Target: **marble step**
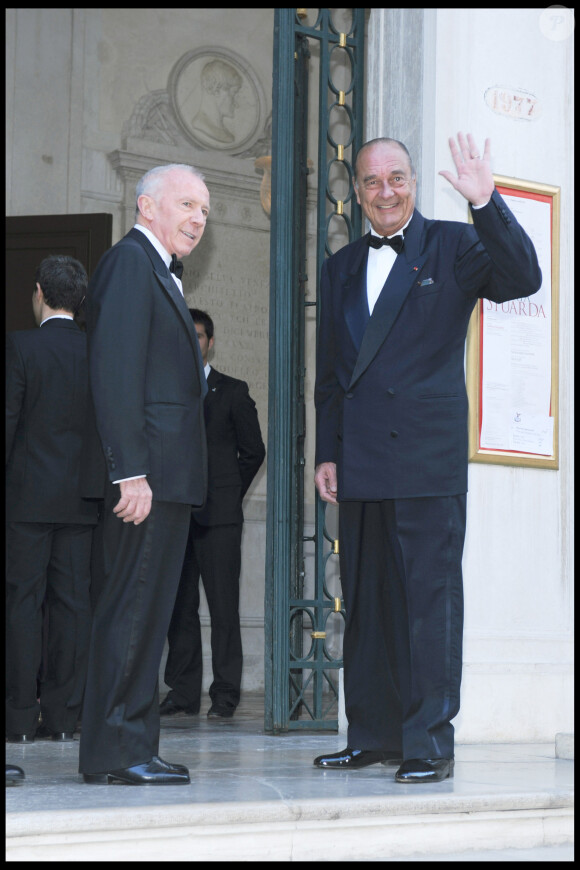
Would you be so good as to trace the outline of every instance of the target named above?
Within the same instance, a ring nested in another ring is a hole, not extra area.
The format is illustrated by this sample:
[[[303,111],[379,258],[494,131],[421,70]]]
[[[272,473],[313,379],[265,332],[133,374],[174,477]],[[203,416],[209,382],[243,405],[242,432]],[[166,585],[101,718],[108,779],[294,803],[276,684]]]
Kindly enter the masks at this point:
[[[390,796],[194,804],[162,806],[123,807],[7,814],[6,858],[10,861],[205,860],[235,861],[256,860],[284,861],[389,860],[441,856],[475,850],[540,849],[573,843],[573,794],[570,789],[531,793],[484,794],[477,796],[408,794],[398,797]]]

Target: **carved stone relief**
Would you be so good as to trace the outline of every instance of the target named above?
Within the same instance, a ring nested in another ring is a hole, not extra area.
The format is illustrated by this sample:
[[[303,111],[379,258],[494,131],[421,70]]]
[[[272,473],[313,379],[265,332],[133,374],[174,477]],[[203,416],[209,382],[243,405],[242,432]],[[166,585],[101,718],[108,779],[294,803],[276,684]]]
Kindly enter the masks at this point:
[[[217,47],[204,47],[187,53],[178,60],[170,75],[168,89],[175,115],[185,136],[197,147],[235,153],[250,148],[260,135],[265,119],[265,100],[261,84],[249,63],[244,59],[230,50]]]
[[[122,136],[124,143],[130,138],[139,138],[172,145],[178,145],[183,139],[180,129],[174,116],[167,90],[157,90],[143,96],[138,102],[129,120],[124,126]]]

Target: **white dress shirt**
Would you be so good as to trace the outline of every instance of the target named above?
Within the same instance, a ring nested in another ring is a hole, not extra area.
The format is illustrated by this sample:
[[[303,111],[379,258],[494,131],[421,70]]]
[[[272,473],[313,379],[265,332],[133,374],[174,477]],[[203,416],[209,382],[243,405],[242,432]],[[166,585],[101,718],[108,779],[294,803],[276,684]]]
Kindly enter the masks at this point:
[[[372,314],[374,307],[391,270],[397,256],[397,252],[387,245],[377,248],[369,246],[367,266],[367,295],[369,311]],[[397,235],[403,235],[403,232],[410,222],[411,217],[400,231],[388,237],[391,238]],[[371,227],[371,234],[379,238],[383,238]]]
[[[44,319],[40,324],[41,327],[47,322],[52,319],[61,319],[74,320],[73,315],[59,314],[55,315],[52,315]]]

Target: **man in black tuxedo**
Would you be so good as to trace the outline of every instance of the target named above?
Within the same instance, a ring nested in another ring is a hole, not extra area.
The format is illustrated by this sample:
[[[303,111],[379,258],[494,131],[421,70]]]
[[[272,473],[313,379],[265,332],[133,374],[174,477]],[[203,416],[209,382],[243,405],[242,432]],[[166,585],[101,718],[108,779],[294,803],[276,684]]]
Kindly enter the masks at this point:
[[[177,597],[168,633],[169,650],[164,677],[171,690],[160,706],[160,715],[174,715],[183,711],[190,714],[199,712],[202,681],[202,648],[200,622],[198,613],[200,600],[199,581],[201,575],[210,611],[213,680],[209,692],[212,703],[207,715],[211,718],[231,718],[239,702],[243,660],[239,613],[239,580],[241,567],[242,501],[266,455],[255,404],[244,381],[225,375],[209,365],[208,356],[214,344],[214,323],[207,313],[198,309],[190,310],[200,344],[208,387],[204,405],[208,452],[208,493],[206,505],[201,511],[192,510],[187,548]]]
[[[182,265],[176,258],[189,255],[201,240],[209,212],[209,193],[200,173],[187,165],[173,164],[150,169],[137,185],[136,225],[101,258],[87,293],[87,324],[90,383],[106,471],[101,479],[97,468],[88,468],[85,496],[104,496],[101,562],[103,577],[94,615],[80,742],[79,769],[88,783],[188,784],[188,769],[159,758],[159,717],[158,672],[181,571],[189,527],[191,507],[204,505],[207,486],[207,464],[203,401],[207,389],[198,339],[183,295],[180,277]]]
[[[355,184],[358,199],[372,231],[331,256],[323,265],[315,395],[317,430],[315,483],[321,498],[339,508],[340,567],[346,615],[343,651],[345,704],[348,723],[347,747],[341,752],[317,757],[314,765],[330,769],[353,769],[384,761],[403,760],[394,778],[401,783],[437,782],[453,775],[454,732],[451,720],[458,714],[462,661],[463,597],[461,565],[464,539],[467,480],[467,400],[464,371],[464,346],[470,315],[479,297],[501,302],[537,293],[542,281],[534,246],[494,187],[488,139],[482,158],[472,137],[460,135],[449,143],[457,174],[440,172],[469,202],[474,223],[426,220],[415,208],[416,176],[406,146],[392,139],[377,139],[363,145],[356,159]]]
[[[80,488],[81,454],[85,426],[89,410],[89,392],[86,336],[74,319],[87,291],[87,274],[80,261],[61,255],[45,258],[38,267],[32,301],[35,318],[41,328],[7,333],[6,371],[6,537],[7,559],[6,639],[7,684],[6,689],[6,732],[8,741],[26,743],[43,736],[61,741],[72,740],[82,701],[87,662],[91,617],[89,592],[91,543],[97,516],[97,504],[82,500]],[[39,688],[37,682],[43,649],[43,601],[47,608],[48,634]],[[39,715],[43,722],[37,732]]]

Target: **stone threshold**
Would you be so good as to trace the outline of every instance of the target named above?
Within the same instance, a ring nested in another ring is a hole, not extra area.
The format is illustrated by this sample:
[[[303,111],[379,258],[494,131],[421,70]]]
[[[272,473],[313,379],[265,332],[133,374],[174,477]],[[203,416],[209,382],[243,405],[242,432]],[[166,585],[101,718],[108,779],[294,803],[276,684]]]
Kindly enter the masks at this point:
[[[370,860],[460,852],[472,849],[536,848],[573,842],[574,801],[572,792],[566,788],[560,792],[470,796],[444,795],[324,799],[194,804],[7,814],[7,860],[196,860]]]

